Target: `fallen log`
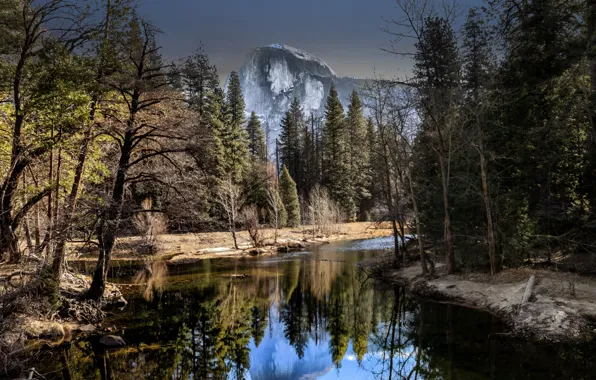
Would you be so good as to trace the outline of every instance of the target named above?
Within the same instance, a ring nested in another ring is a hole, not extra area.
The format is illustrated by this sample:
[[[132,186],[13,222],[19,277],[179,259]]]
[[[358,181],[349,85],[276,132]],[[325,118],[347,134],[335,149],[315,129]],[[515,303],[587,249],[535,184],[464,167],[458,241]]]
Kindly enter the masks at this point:
[[[522,299],[521,304],[522,305],[527,302],[528,302],[532,294],[533,289],[535,281],[535,277],[533,274],[528,281],[526,285],[525,291]]]

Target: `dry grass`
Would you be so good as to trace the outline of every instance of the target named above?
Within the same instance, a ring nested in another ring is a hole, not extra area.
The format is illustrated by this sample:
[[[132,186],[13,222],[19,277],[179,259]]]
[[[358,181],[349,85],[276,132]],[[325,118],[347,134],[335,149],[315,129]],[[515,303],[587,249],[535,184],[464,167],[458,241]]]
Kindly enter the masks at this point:
[[[155,258],[157,259],[180,253],[194,254],[200,251],[204,253],[215,252],[227,252],[231,254],[239,254],[233,249],[234,243],[230,232],[207,232],[205,233],[171,234],[157,236],[159,250]],[[328,237],[318,237],[312,240],[312,226],[303,226],[295,228],[278,229],[278,238],[279,242],[290,241],[305,241],[309,243],[316,243],[339,240],[358,239],[364,239],[391,235],[391,230],[389,224],[382,224],[366,222],[337,224],[338,233]],[[112,260],[137,260],[140,256],[137,248],[142,242],[142,237],[126,237],[118,240]],[[95,261],[98,253],[93,251],[84,253],[79,257],[74,257],[82,245],[77,243],[69,246],[70,260]],[[244,231],[237,231],[238,243],[241,249],[247,249],[252,248],[253,244],[248,233]],[[272,245],[275,230],[270,228],[259,230],[264,245]]]

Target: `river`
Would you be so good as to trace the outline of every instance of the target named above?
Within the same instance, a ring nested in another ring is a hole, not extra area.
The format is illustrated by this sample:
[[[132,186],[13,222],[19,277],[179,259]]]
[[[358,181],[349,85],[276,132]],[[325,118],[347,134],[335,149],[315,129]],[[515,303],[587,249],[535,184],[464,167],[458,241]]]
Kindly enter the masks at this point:
[[[507,328],[491,314],[467,308],[417,300],[408,296],[402,289],[374,282],[356,266],[357,262],[390,249],[391,238],[342,242],[316,247],[312,251],[248,259],[222,259],[204,260],[196,264],[169,268],[163,287],[144,296],[142,286],[132,286],[127,296],[130,303],[123,311],[112,313],[103,324],[126,341],[127,347],[106,351],[92,338],[36,353],[35,369],[47,379],[303,379],[596,379],[596,353],[589,348],[558,345],[539,345],[507,338]],[[116,282],[131,283],[131,278],[116,278]]]

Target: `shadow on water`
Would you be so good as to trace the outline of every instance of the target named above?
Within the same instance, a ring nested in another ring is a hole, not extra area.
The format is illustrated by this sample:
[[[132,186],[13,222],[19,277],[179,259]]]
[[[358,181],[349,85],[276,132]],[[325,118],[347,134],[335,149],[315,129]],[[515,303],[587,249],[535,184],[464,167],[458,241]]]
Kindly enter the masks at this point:
[[[318,248],[311,253],[253,260],[206,260],[192,266],[170,268],[164,288],[152,298],[140,291],[129,295],[130,304],[124,311],[109,318],[103,326],[115,326],[128,345],[120,349],[106,350],[95,337],[70,343],[62,347],[35,352],[35,368],[48,379],[316,379],[579,379],[596,378],[595,355],[590,348],[556,345],[538,345],[505,339],[501,333],[506,331],[502,323],[489,314],[466,308],[417,300],[410,297],[401,288],[392,288],[366,280],[355,264],[385,248],[386,241],[378,240],[334,244]]]

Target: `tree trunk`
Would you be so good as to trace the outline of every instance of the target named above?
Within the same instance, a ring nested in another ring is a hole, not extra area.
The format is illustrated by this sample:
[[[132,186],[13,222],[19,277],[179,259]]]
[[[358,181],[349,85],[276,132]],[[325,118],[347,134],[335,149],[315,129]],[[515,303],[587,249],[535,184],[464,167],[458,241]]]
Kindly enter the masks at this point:
[[[587,13],[586,17],[587,23],[587,36],[588,42],[587,51],[590,75],[590,94],[588,115],[592,128],[591,133],[592,141],[592,145],[596,147],[596,0],[586,0],[586,7]]]
[[[415,195],[411,175],[409,167],[407,173],[410,191],[410,195],[414,212],[414,222],[415,220],[417,238],[420,257],[422,270],[423,274],[425,275],[429,273],[429,269],[427,265],[427,258],[426,254],[424,250],[423,239],[422,235],[417,201]],[[433,274],[434,270],[434,265],[431,264],[430,274]]]
[[[590,89],[587,101],[587,115],[591,128],[590,135],[591,137],[588,158],[591,162],[586,180],[587,184],[587,190],[592,210],[594,213],[596,201],[596,177],[592,174],[596,168],[596,0],[586,0],[587,40],[587,54],[590,77]]]
[[[83,138],[82,144],[77,159],[77,164],[72,186],[65,207],[59,230],[59,236],[56,243],[52,265],[52,271],[58,283],[62,273],[62,268],[65,257],[65,246],[68,239],[70,226],[74,219],[76,211],[76,206],[82,181],[89,145],[91,141],[94,122],[99,99],[99,94],[95,93],[92,100],[88,123]],[[103,43],[106,44],[111,28],[111,19],[112,13],[111,0],[106,1],[105,27],[103,33]],[[99,65],[96,78],[97,83],[100,83],[104,75],[104,62],[102,53]]]
[[[2,207],[0,219],[0,254],[9,254],[9,262],[14,263],[20,263],[22,257],[18,247],[18,239],[14,231],[13,214],[13,199],[16,192],[19,174],[17,177],[16,170],[15,168],[9,176],[2,199]]]
[[[44,240],[48,242],[46,245],[46,260],[51,257],[51,251],[52,245],[48,243],[50,242],[52,237],[53,221],[52,198],[52,192],[48,195],[47,212],[47,221],[46,234]],[[53,169],[54,153],[54,149],[51,149],[50,152],[48,174],[48,182],[51,184],[53,181]],[[54,131],[52,126],[51,134],[51,138],[55,137],[54,136]]]
[[[396,263],[399,267],[400,262],[402,261],[401,258],[399,244],[399,232],[396,221],[393,217],[391,221],[392,225],[392,228],[394,240],[394,252]]]
[[[453,242],[451,228],[451,223],[449,207],[447,175],[446,163],[446,159],[442,141],[440,141],[440,150],[439,154],[443,194],[444,212],[445,243],[446,257],[446,265],[447,273],[451,274],[455,272],[455,260],[453,248]]]
[[[231,228],[232,238],[233,236],[234,246],[237,251],[239,248],[237,241],[237,238],[235,229],[233,226]]]
[[[490,265],[491,275],[494,275],[498,270],[495,259],[496,253],[496,247],[494,229],[493,225],[492,214],[488,184],[487,175],[487,163],[483,153],[480,151],[480,162],[481,174],[483,193],[483,197],[485,208],[486,215],[487,219],[487,228],[488,250],[489,259]]]
[[[11,227],[11,220],[6,221],[7,217],[2,217],[0,220],[0,248],[1,252],[8,253],[9,257],[8,261],[11,263],[20,263],[21,259],[21,253],[18,249],[18,240]]]
[[[58,227],[59,235],[54,250],[54,255],[52,263],[52,271],[55,279],[60,280],[65,254],[65,245],[68,238],[70,226],[74,218],[79,191],[82,182],[82,178],[87,155],[88,147],[90,142],[95,111],[93,106],[91,113],[91,120],[85,132],[82,145],[79,153],[72,186],[68,197],[66,206],[61,221],[59,229]]]
[[[393,196],[391,181],[390,165],[389,160],[389,153],[387,148],[387,144],[384,137],[384,133],[381,136],[383,148],[384,174],[385,189],[385,193],[386,201],[391,220],[394,240],[394,254],[397,267],[402,262],[400,249],[399,246],[399,231],[397,226],[396,217],[396,211],[394,207]]]
[[[103,295],[107,279],[107,275],[111,259],[111,255],[115,244],[117,231],[120,223],[121,214],[124,197],[124,189],[133,146],[133,137],[132,126],[134,122],[134,114],[128,122],[129,126],[125,135],[124,142],[121,149],[121,155],[112,194],[112,198],[106,212],[102,216],[98,228],[99,257],[90,288],[87,293],[87,297],[92,300],[99,301]]]
[[[33,241],[31,235],[30,224],[28,215],[27,214],[24,218],[24,229],[27,245],[27,249],[30,254],[34,252],[35,249],[33,245]],[[27,188],[27,184],[26,177],[25,173],[23,173],[23,184],[25,189]],[[24,205],[26,202],[26,196],[24,196],[23,203]]]

